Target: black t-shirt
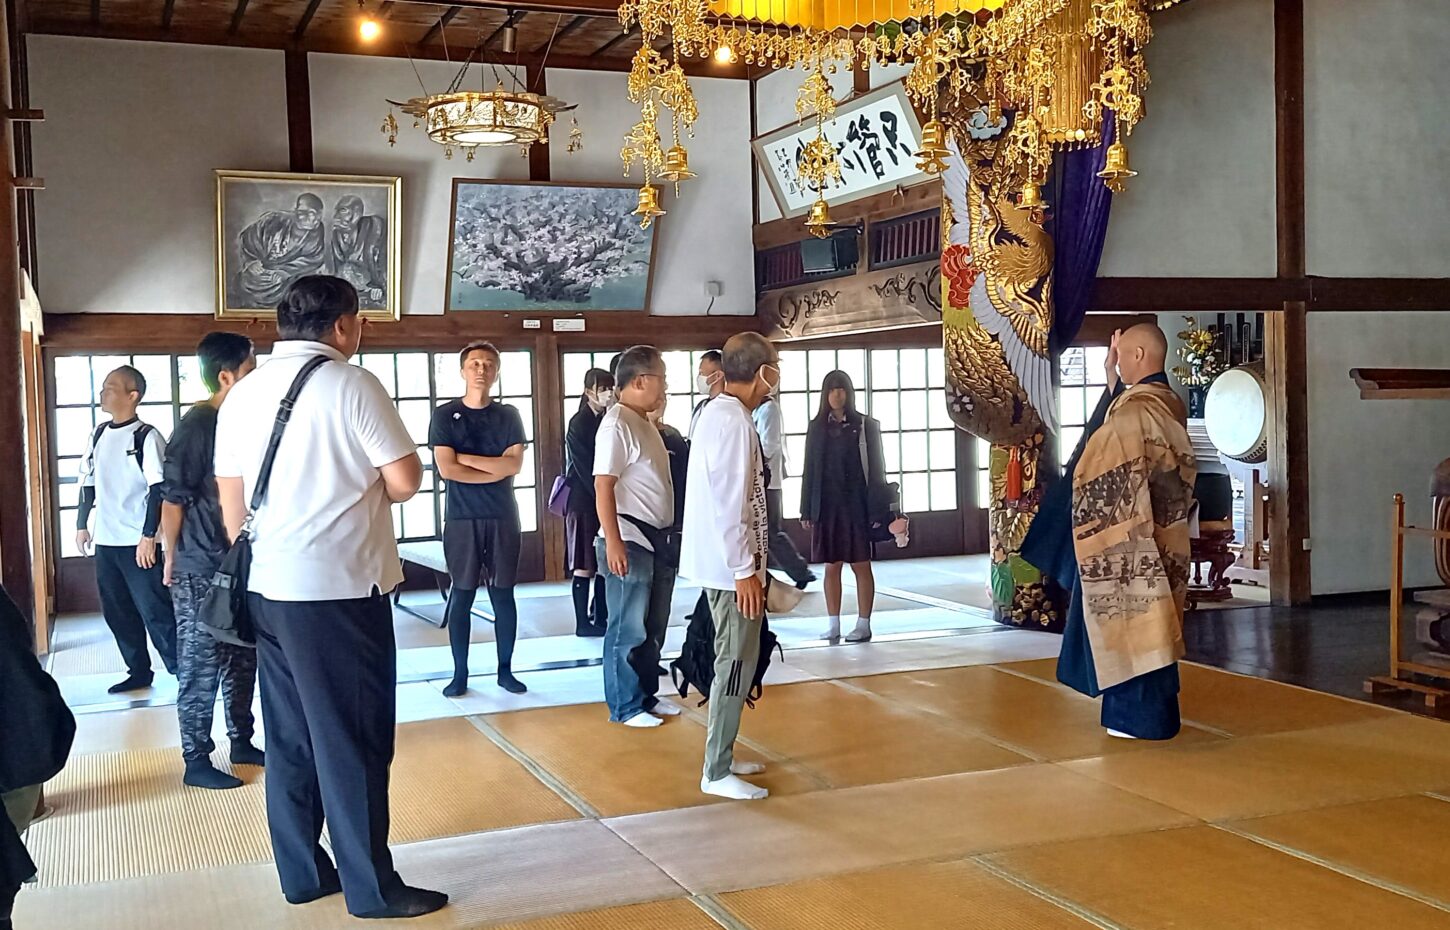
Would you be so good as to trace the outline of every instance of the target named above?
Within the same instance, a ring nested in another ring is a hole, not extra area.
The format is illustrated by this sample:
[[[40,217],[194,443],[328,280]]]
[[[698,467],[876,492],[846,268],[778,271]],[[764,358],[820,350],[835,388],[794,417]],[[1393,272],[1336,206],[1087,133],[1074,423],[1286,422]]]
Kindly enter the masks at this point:
[[[511,446],[527,443],[523,422],[516,408],[495,401],[480,409],[469,408],[459,399],[438,407],[433,414],[429,434],[429,447],[447,446],[459,455],[500,456]],[[445,519],[518,519],[517,503],[513,491],[513,478],[486,484],[447,482]]]
[[[175,560],[175,569],[180,572],[210,577],[218,568],[228,548],[213,465],[213,457],[218,411],[207,402],[195,406],[182,418],[166,448],[163,470],[162,495],[164,501],[181,506],[185,509]]]

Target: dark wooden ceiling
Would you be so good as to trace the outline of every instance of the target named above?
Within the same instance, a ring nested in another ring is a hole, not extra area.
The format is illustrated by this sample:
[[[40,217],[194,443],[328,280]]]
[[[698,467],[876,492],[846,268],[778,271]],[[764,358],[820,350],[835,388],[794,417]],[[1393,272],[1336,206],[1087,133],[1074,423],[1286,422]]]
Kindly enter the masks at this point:
[[[482,60],[536,67],[545,62],[556,67],[626,70],[641,41],[637,31],[622,31],[616,14],[617,0],[476,0],[455,4],[395,0],[352,0],[25,0],[20,16],[23,33],[71,35],[439,59],[462,60],[479,47]],[[694,60],[685,64],[692,74],[728,77],[746,77],[744,66]],[[381,37],[370,43],[362,42],[357,31],[364,10],[383,25]],[[512,23],[518,34],[514,53],[504,53],[502,28]]]

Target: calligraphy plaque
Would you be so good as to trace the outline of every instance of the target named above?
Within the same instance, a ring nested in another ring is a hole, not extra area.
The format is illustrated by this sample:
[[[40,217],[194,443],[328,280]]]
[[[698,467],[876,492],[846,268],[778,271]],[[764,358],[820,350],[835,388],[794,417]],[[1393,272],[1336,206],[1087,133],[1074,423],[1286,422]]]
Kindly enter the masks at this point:
[[[915,167],[921,128],[901,82],[895,82],[839,104],[834,117],[824,125],[825,136],[835,149],[841,170],[841,180],[831,182],[824,195],[830,205],[849,202],[869,195],[929,180],[929,176]],[[784,217],[806,215],[818,192],[799,175],[798,162],[806,144],[817,134],[813,120],[792,124],[753,140],[753,151]]]

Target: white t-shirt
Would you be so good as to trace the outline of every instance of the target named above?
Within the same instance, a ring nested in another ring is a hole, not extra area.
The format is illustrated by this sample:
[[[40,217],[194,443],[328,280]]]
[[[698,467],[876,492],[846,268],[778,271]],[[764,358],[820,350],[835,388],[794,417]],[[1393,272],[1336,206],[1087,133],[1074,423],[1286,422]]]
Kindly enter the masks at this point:
[[[766,463],[769,467],[769,477],[768,490],[782,490],[786,469],[784,442],[783,415],[778,397],[772,397],[756,408],[752,416],[761,444]]]
[[[135,434],[142,422],[135,418],[123,425],[108,424],[82,463],[82,486],[95,486],[94,544],[104,546],[136,546],[143,536],[149,487],[162,481],[165,450],[165,442],[158,431],[152,427],[143,441],[139,466],[136,457]]]
[[[278,341],[269,360],[233,387],[219,411],[215,451],[216,476],[243,478],[245,501],[250,501],[280,403],[303,365],[314,355],[325,354],[332,360],[316,371],[302,389],[278,450],[266,496],[253,518],[253,554],[248,590],[272,600],[295,602],[364,598],[374,591],[391,592],[403,579],[387,496],[379,469],[416,451],[416,445],[379,380],[367,370],[351,365],[332,346],[306,341]]]
[[[724,393],[707,405],[700,415],[688,465],[685,510],[682,531],[680,576],[708,589],[733,590],[736,581],[756,574],[763,579],[768,551],[768,529],[762,453],[751,415],[737,398]]]
[[[614,488],[617,513],[631,515],[661,530],[674,524],[674,497],[669,456],[658,428],[626,405],[619,403],[611,407],[602,419],[596,435],[594,475],[614,475],[618,480]],[[621,515],[619,521],[620,537],[654,551],[642,531]]]

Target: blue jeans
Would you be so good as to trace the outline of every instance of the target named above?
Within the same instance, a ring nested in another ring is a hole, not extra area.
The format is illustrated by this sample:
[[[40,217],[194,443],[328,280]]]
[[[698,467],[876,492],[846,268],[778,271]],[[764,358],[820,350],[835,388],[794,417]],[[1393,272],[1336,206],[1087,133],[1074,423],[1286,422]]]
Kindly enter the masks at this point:
[[[623,578],[609,570],[604,539],[595,540],[599,569],[605,580],[608,623],[603,643],[604,691],[612,722],[623,722],[657,704],[658,676],[657,669],[668,623],[676,572],[676,568],[657,564],[652,551],[632,542],[627,542],[628,572]]]

